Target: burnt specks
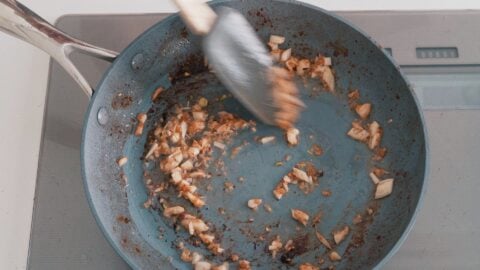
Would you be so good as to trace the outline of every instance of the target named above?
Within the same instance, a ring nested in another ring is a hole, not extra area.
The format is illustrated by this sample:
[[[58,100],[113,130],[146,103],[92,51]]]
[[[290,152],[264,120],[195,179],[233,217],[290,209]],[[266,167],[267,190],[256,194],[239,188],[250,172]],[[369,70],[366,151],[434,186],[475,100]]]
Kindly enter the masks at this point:
[[[373,223],[375,214],[378,212],[379,205],[378,202],[373,202],[368,205],[366,210],[362,213],[358,215],[357,220],[352,227],[352,236],[350,241],[347,247],[345,252],[345,256],[349,255],[357,248],[361,247],[365,242],[365,238],[367,234],[369,227]]]
[[[130,218],[127,217],[122,215],[118,215],[120,216],[117,216],[116,220],[120,223],[125,224],[129,224],[131,222]]]
[[[191,75],[200,73],[208,71],[205,65],[204,55],[200,53],[195,53],[197,54],[192,54],[186,57],[183,61],[179,61],[180,64],[174,69],[174,71],[169,74],[171,79],[171,83],[174,84],[179,80],[180,80]]]
[[[185,28],[187,27],[183,27],[181,31],[180,32],[180,36],[185,39],[187,39],[189,34],[187,29]]]
[[[341,42],[337,40],[337,41],[328,43],[327,46],[328,47],[332,48],[334,51],[333,53],[334,57],[340,57],[338,56],[348,57],[349,55],[349,50],[345,47],[343,46]]]
[[[303,254],[309,251],[309,239],[310,239],[308,234],[306,234],[293,239],[293,245],[292,243],[293,248],[289,251],[281,255],[280,260],[283,264],[292,265],[293,263],[294,258]]]
[[[111,103],[111,107],[115,110],[124,109],[128,108],[132,103],[133,102],[133,98],[131,96],[125,95],[122,93],[117,93],[113,98]]]
[[[255,29],[263,28],[265,27],[274,28],[273,23],[269,16],[266,14],[263,8],[256,10],[252,10],[248,11],[248,15],[256,20],[253,22]]]

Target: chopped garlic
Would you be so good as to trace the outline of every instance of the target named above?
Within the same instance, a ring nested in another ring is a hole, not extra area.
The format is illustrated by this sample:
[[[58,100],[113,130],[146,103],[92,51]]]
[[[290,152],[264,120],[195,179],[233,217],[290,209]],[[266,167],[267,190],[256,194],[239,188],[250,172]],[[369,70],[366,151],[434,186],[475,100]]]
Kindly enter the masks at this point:
[[[228,262],[224,262],[223,264],[213,267],[212,270],[229,270],[229,264]]]
[[[224,185],[224,191],[229,193],[230,192],[231,192],[235,189],[235,185],[233,183],[228,181],[229,182],[225,182]]]
[[[319,270],[319,267],[317,267],[309,263],[303,263],[305,264],[301,264],[299,267],[299,270]]]
[[[370,103],[364,103],[366,104],[358,105],[355,108],[356,113],[363,119],[367,119],[370,114],[372,106]]]
[[[187,262],[192,262],[193,258],[191,251],[185,248],[182,251],[181,256],[181,260]]]
[[[279,200],[288,192],[288,185],[291,181],[291,180],[288,176],[284,176],[284,178],[278,183],[276,187],[273,191],[273,193],[276,199]]]
[[[188,229],[190,234],[192,235],[196,233],[201,233],[205,232],[209,230],[209,227],[202,220],[191,215],[187,214],[182,220],[181,222],[182,226],[183,226]]]
[[[277,200],[280,200],[287,191],[282,184],[279,184],[275,189],[273,192],[274,195]]]
[[[388,196],[392,193],[393,189],[393,187],[394,179],[388,179],[380,181],[377,185],[375,195],[375,199],[381,199]]]
[[[331,249],[332,249],[332,248],[329,242],[328,241],[321,233],[317,232],[316,231],[316,236],[317,238],[326,248]]]
[[[173,133],[170,137],[170,139],[171,143],[176,144],[180,141],[181,137],[181,134],[177,132]]]
[[[117,162],[118,166],[122,167],[128,162],[128,158],[126,157],[122,157],[118,159]]]
[[[375,121],[373,122],[369,125],[369,130],[371,134],[374,134],[380,132],[380,126],[378,122]]]
[[[192,160],[191,161],[190,159],[185,161],[179,166],[184,170],[189,171],[193,169],[193,164]]]
[[[190,147],[188,150],[188,152],[189,156],[193,158],[194,157],[198,156],[200,152],[200,149],[196,147]]]
[[[335,251],[333,251],[329,253],[329,257],[331,261],[339,261],[343,258]]]
[[[282,249],[283,245],[281,241],[280,236],[276,236],[276,237],[269,246],[268,249],[272,254],[272,257],[275,258],[277,253],[278,252]]]
[[[217,141],[216,140],[213,144],[214,146],[222,150],[225,150],[226,149],[226,145]]]
[[[380,182],[380,179],[372,172],[371,171],[370,175],[369,175],[373,183],[376,185]]]
[[[181,172],[181,169],[177,167],[177,168],[172,171],[171,175],[172,181],[174,184],[178,184],[179,183],[183,180]]]
[[[261,206],[262,202],[262,199],[254,198],[256,199],[250,199],[248,202],[248,207],[254,210],[257,210],[260,204]]]
[[[194,269],[195,270],[211,270],[212,266],[210,263],[203,261],[196,263]]]
[[[285,63],[285,67],[291,72],[292,72],[297,68],[298,64],[298,59],[295,57],[290,57]]]
[[[212,243],[208,245],[208,249],[213,253],[216,255],[220,254],[224,252],[224,250],[225,249],[221,248],[220,244],[216,243]]]
[[[205,121],[207,119],[207,115],[206,113],[202,111],[197,111],[199,112],[192,112],[192,117],[193,115],[194,120],[199,121]]]
[[[373,150],[374,149],[378,146],[380,145],[382,133],[380,126],[378,123],[379,122],[373,121],[369,126],[370,138],[368,142],[368,147]]]
[[[289,239],[291,240],[288,240],[284,246],[284,250],[288,252],[289,251],[293,250],[295,247],[293,240]]]
[[[147,202],[146,200],[143,205],[145,209],[146,208],[147,209],[151,207],[152,205],[152,201],[150,197],[148,200],[147,198]]]
[[[145,123],[147,119],[147,115],[144,113],[139,113],[137,116],[137,120],[141,123]]]
[[[293,168],[293,175],[300,180],[304,181],[310,184],[313,184],[313,180],[312,177],[307,175],[307,173],[302,170],[295,168]]]
[[[271,35],[269,41],[271,43],[279,45],[284,43],[285,41],[285,37],[283,36],[275,35]]]
[[[292,51],[292,49],[290,48],[286,50],[285,50],[281,53],[280,60],[280,61],[285,62],[290,59]]]
[[[140,113],[137,115],[137,119],[138,123],[134,133],[135,136],[141,136],[143,133],[144,126],[147,119],[147,115],[144,113]]]
[[[332,61],[331,57],[324,57],[323,59],[325,67],[326,66],[332,66]]]
[[[202,179],[207,178],[209,177],[206,172],[202,171],[194,171],[189,174],[190,177],[194,179]]]
[[[292,209],[291,212],[292,218],[296,220],[305,226],[307,225],[309,219],[309,215],[302,211],[297,209]]]
[[[275,138],[274,136],[267,136],[269,137],[264,137],[259,140],[261,142],[259,143],[266,144],[272,142],[276,139]]]
[[[323,66],[318,68],[315,70],[319,72],[320,78],[326,90],[333,92],[335,91],[335,80],[332,69],[328,66]]]
[[[215,236],[210,234],[202,233],[201,232],[198,236],[202,242],[206,244],[210,244],[215,240]]]
[[[179,215],[185,212],[185,209],[183,207],[179,206],[173,206],[175,207],[171,207],[164,209],[163,213],[165,217],[169,218],[173,216]]]
[[[373,150],[374,149],[379,145],[380,145],[381,137],[381,133],[376,133],[371,136],[368,144],[369,148]]]
[[[241,260],[239,261],[238,270],[251,270],[250,263],[249,261],[245,260]]]
[[[148,152],[145,156],[145,159],[149,159],[159,147],[159,145],[156,141],[155,143],[153,143]]]
[[[279,48],[278,44],[270,42],[267,43],[267,44],[270,48],[271,51],[275,51],[280,49]]]
[[[185,196],[196,208],[200,208],[204,206],[205,205],[205,201],[204,201],[197,195],[190,192],[186,192],[185,195]]]
[[[388,173],[389,172],[385,171],[385,169],[377,167],[376,166],[373,170],[373,172],[376,176],[381,177]]]
[[[239,256],[236,254],[232,254],[230,257],[231,261],[236,262],[239,260]]]
[[[185,140],[185,137],[187,132],[188,126],[186,122],[184,121],[182,121],[180,125],[181,136],[182,140]]]
[[[203,258],[204,257],[200,254],[196,252],[193,252],[192,255],[192,261],[191,261],[194,265],[200,262]]]
[[[348,226],[345,226],[340,230],[335,231],[331,234],[333,234],[334,240],[337,245],[341,243],[346,237],[349,233],[350,230]]]
[[[300,132],[298,129],[294,128],[290,128],[286,131],[286,135],[287,141],[289,145],[294,146],[298,145],[299,141],[299,136]]]
[[[277,50],[272,50],[271,53],[272,59],[275,61],[279,61],[281,56],[282,51],[279,49],[275,49]]]
[[[347,134],[349,136],[354,139],[358,141],[365,142],[368,140],[370,134],[369,133],[369,132],[362,128],[355,127],[352,127]],[[353,122],[352,125],[353,126]]]
[[[164,90],[164,88],[160,87],[158,87],[153,93],[151,97],[151,100],[154,101],[155,101]]]

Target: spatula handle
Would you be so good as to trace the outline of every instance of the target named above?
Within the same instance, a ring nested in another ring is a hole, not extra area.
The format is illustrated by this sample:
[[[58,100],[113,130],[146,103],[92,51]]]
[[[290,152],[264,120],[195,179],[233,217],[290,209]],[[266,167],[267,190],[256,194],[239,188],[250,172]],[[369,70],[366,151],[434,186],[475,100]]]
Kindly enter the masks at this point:
[[[206,4],[198,0],[174,0],[175,4],[179,8],[181,17],[190,30],[195,34],[200,35],[205,35],[209,33],[217,17],[216,13]]]

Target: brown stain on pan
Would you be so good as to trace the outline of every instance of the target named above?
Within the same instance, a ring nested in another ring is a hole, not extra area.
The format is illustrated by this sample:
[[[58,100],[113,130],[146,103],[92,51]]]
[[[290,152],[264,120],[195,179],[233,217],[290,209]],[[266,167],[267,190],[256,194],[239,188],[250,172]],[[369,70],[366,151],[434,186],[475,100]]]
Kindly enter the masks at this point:
[[[255,29],[258,32],[260,28],[264,28],[267,27],[272,28],[274,27],[273,23],[271,19],[265,12],[263,8],[259,8],[261,9],[251,10],[247,12],[249,16],[250,17],[254,19],[254,21],[252,22]]]
[[[370,226],[374,221],[375,216],[378,212],[381,204],[377,201],[373,201],[367,205],[367,209],[361,214],[360,213],[361,218],[361,222],[357,223],[352,226],[352,237],[347,247],[345,252],[345,256],[349,256],[349,261],[354,259],[351,255],[354,250],[360,247],[365,243],[365,239],[368,232]],[[373,212],[369,213],[369,208]]]
[[[305,234],[293,239],[293,249],[281,255],[280,260],[283,264],[290,265],[294,264],[293,263],[294,258],[308,252],[310,250],[309,246],[310,242],[310,238],[309,234]]]
[[[113,99],[112,98],[111,107],[115,110],[124,109],[129,108],[133,101],[133,99],[132,97],[128,95],[124,95],[123,93],[117,93],[119,94],[115,95]]]
[[[178,62],[182,63],[175,67],[172,72],[169,73],[170,77],[170,80],[173,85],[179,80],[181,80],[188,76],[185,74],[196,74],[208,71],[206,65],[205,67],[204,55],[200,53],[194,53],[196,54],[191,54],[186,57],[182,60]]]
[[[122,215],[118,215],[120,216],[117,216],[116,221],[117,219],[117,222],[124,224],[129,224],[131,222],[130,218],[127,217]]]
[[[329,47],[333,49],[334,51],[333,53],[334,57],[338,57],[340,56],[347,57],[349,56],[349,52],[348,48],[344,47],[341,42],[337,40],[337,41],[327,43],[327,47]]]

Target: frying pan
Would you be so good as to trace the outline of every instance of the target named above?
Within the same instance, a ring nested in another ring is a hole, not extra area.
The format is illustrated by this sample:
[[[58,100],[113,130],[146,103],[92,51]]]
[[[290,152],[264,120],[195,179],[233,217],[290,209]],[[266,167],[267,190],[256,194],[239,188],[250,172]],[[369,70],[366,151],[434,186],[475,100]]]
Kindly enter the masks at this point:
[[[296,1],[245,0],[241,1],[214,1],[212,7],[230,6],[242,12],[265,41],[271,33],[286,36],[286,47],[291,47],[297,56],[311,58],[321,53],[332,57],[337,87],[335,94],[328,93],[312,81],[297,82],[308,108],[298,123],[301,134],[301,146],[289,149],[282,139],[282,132],[275,128],[258,123],[256,134],[245,132],[239,134],[229,146],[250,142],[235,159],[224,157],[227,176],[215,177],[209,181],[212,191],[205,191],[206,186],[200,186],[207,198],[207,206],[198,211],[220,236],[227,255],[234,252],[250,260],[254,269],[286,269],[307,262],[315,264],[322,258],[327,259],[322,268],[333,265],[337,269],[369,269],[381,267],[394,253],[405,239],[412,226],[423,193],[427,167],[427,150],[425,127],[415,96],[398,67],[379,45],[347,22],[319,8]],[[191,239],[183,229],[176,229],[155,210],[148,210],[142,207],[148,196],[144,184],[144,173],[152,174],[154,181],[164,181],[155,164],[146,165],[142,159],[148,131],[141,137],[132,136],[136,114],[148,111],[147,131],[176,104],[185,104],[202,96],[211,99],[210,111],[227,110],[245,119],[253,119],[252,115],[239,104],[204,66],[200,39],[188,32],[178,16],[174,15],[156,24],[140,36],[115,59],[115,53],[76,40],[55,29],[19,3],[12,0],[0,0],[1,24],[4,29],[46,50],[70,72],[86,92],[92,91],[65,55],[76,49],[101,58],[115,60],[97,87],[85,118],[81,156],[83,176],[88,199],[97,222],[116,251],[135,269],[191,269],[190,265],[181,262],[176,244],[182,240],[190,249],[205,251],[191,245]],[[383,161],[376,162],[365,145],[355,142],[345,135],[356,115],[348,108],[347,93],[352,89],[360,89],[362,102],[371,102],[374,107],[371,118],[379,122],[384,129],[383,144],[389,152]],[[299,161],[309,161],[325,172],[313,193],[306,195],[294,187],[280,202],[273,199],[272,190],[281,178]],[[344,259],[334,263],[328,260],[326,249],[315,239],[315,229],[331,239],[330,231],[349,224],[351,231],[346,240],[335,248]],[[394,193],[382,200],[373,200],[374,187],[368,176],[373,165],[386,168],[395,179]],[[282,252],[273,259],[265,249],[276,235],[280,235],[284,243],[291,238],[295,246],[294,252]],[[299,208],[313,216],[321,214],[320,222],[315,226],[300,227],[290,216],[290,208]],[[246,207],[246,201],[254,197],[260,197],[273,208],[272,214],[261,210],[253,212]],[[254,143],[253,136],[277,136],[277,142],[267,145]],[[306,153],[314,143],[322,146],[324,154],[317,158]],[[151,95],[159,85],[167,89],[158,102],[152,104]],[[275,162],[282,159],[287,153],[293,158],[282,167],[274,167]],[[236,185],[233,192],[227,194],[223,189],[226,180]],[[121,156],[128,156],[128,164],[120,168],[115,161]],[[362,215],[363,221],[355,226],[351,222],[356,214]],[[222,262],[226,257],[207,257],[214,262]],[[332,191],[330,198],[320,195],[323,190]],[[225,210],[224,216],[217,213],[220,208]],[[369,207],[373,212],[372,216],[366,212]],[[265,231],[266,226],[271,228],[270,232]],[[184,77],[186,71],[192,76]],[[245,182],[237,181],[242,176]]]

